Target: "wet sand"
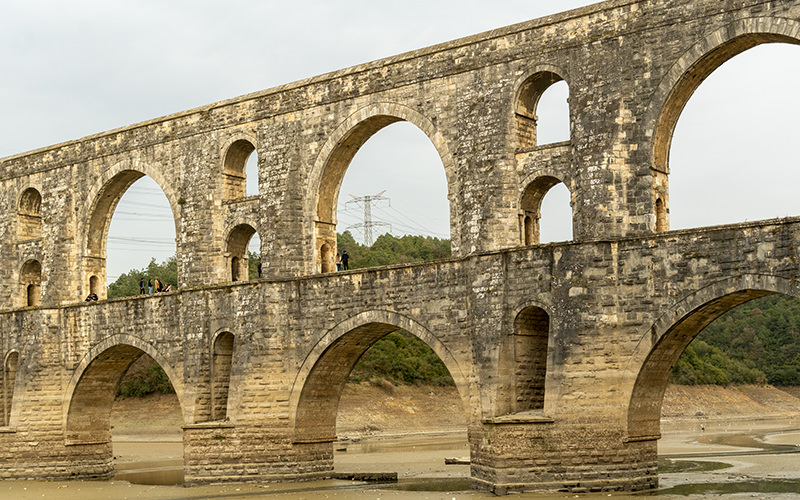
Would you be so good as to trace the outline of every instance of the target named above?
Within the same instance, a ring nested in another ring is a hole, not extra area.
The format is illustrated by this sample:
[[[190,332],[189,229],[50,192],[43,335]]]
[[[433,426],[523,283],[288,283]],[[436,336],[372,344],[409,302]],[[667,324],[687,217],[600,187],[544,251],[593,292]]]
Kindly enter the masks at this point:
[[[469,465],[444,465],[444,459],[466,457],[468,453],[465,433],[431,432],[422,434],[381,436],[338,444],[335,462],[336,472],[397,472],[399,481],[397,485],[379,485],[337,480],[302,483],[253,485],[245,484],[192,487],[132,484],[120,478],[131,472],[143,471],[145,476],[167,471],[180,471],[181,443],[173,437],[167,441],[148,441],[119,438],[115,441],[115,457],[120,477],[111,481],[46,482],[42,481],[0,481],[0,498],[5,500],[53,498],[68,500],[131,499],[160,500],[197,500],[300,499],[317,500],[334,498],[349,499],[482,499],[498,498],[488,493],[468,490]],[[683,472],[661,473],[659,491],[636,494],[519,494],[508,498],[532,499],[599,498],[632,499],[655,496],[665,500],[722,498],[708,488],[719,482],[726,498],[800,499],[800,420],[779,419],[752,421],[724,421],[709,423],[685,422],[663,424],[659,452],[664,461],[681,466],[696,464],[726,463],[729,467],[699,472],[697,468]],[[738,487],[748,491],[732,492]],[[407,491],[418,488],[422,491]]]

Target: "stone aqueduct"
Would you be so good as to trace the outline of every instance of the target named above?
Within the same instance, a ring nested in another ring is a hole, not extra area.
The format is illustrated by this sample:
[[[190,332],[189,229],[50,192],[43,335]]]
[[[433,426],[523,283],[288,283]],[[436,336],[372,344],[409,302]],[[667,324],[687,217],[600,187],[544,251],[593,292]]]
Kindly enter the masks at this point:
[[[670,367],[700,329],[719,314],[751,298],[778,292],[798,296],[800,219],[787,219],[669,232],[668,154],[672,132],[682,108],[701,81],[728,58],[761,43],[800,41],[800,0],[615,0],[458,40],[0,160],[2,258],[0,344],[3,362],[0,478],[97,478],[113,473],[109,415],[118,379],[142,352],[159,361],[175,387],[183,413],[185,478],[188,484],[223,481],[299,480],[324,477],[332,472],[337,402],[345,379],[361,352],[388,332],[402,327],[425,341],[448,366],[464,402],[475,485],[499,492],[527,489],[602,490],[653,488],[658,482],[656,459],[661,401]],[[336,201],[342,177],[357,149],[380,128],[405,119],[426,133],[441,157],[449,190],[453,259],[439,262],[328,274],[335,249]],[[146,174],[166,193],[176,222],[179,292],[89,304],[77,301],[91,289],[104,292],[106,243],[110,217],[126,188]],[[536,144],[536,103],[549,84],[563,79],[570,87],[571,140],[546,146]],[[574,242],[536,245],[539,203],[547,189],[562,180],[572,192]],[[232,282],[251,234],[261,235],[264,278]],[[244,197],[243,161],[255,148],[259,161],[259,196]]]

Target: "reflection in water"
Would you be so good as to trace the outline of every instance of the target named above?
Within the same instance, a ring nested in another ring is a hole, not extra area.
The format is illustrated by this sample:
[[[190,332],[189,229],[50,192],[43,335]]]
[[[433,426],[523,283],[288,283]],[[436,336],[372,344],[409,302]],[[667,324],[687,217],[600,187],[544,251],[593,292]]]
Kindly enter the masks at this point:
[[[770,479],[762,479],[754,481],[731,482],[725,483],[712,483],[690,484],[676,486],[671,488],[659,491],[659,495],[685,495],[683,496],[706,494],[720,495],[740,493],[798,493],[800,486],[797,481]]]
[[[182,485],[184,482],[184,473],[182,468],[159,468],[157,469],[147,469],[124,471],[116,473],[114,479],[127,481],[133,484],[166,486],[169,485]]]

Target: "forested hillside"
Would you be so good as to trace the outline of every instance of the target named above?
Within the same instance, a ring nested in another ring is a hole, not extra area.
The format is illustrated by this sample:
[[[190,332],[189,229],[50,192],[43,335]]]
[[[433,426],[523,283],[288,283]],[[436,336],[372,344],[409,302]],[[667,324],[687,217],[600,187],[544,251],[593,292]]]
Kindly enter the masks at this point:
[[[450,243],[449,239],[443,239],[421,236],[412,236],[406,235],[399,238],[387,233],[378,237],[372,246],[368,247],[356,242],[349,230],[337,236],[337,252],[347,251],[350,256],[350,269],[355,269],[397,264],[403,264],[447,258],[451,256]]]
[[[750,301],[729,311],[707,326],[690,345],[680,359],[673,373],[673,382],[683,384],[716,384],[767,383],[778,386],[800,385],[800,299],[782,295],[772,295]]]

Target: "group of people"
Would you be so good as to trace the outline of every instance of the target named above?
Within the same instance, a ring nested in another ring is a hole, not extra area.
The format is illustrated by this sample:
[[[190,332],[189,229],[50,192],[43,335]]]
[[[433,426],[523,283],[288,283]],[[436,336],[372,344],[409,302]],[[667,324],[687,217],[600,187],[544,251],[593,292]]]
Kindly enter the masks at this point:
[[[349,270],[349,254],[345,249],[341,254],[337,253],[335,261],[337,271]]]
[[[164,292],[168,292],[172,291],[172,284],[163,284],[157,276],[153,279],[148,279],[146,285],[143,277],[142,277],[139,284],[140,290],[140,295],[151,294],[155,291],[157,293]]]

